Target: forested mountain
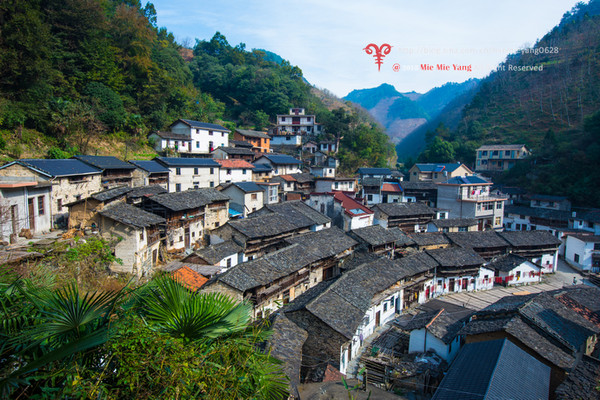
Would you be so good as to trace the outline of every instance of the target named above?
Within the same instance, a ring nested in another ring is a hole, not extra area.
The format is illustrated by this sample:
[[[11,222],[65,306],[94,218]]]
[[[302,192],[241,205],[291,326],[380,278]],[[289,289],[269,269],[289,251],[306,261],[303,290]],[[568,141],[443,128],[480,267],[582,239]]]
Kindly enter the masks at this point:
[[[181,47],[167,30],[156,26],[156,13],[153,4],[142,5],[139,0],[33,0],[26,2],[1,2],[0,7],[0,147],[4,159],[23,155],[40,156],[50,149],[49,156],[67,156],[75,152],[112,151],[95,148],[89,140],[100,142],[107,135],[129,142],[143,143],[147,134],[153,130],[164,129],[175,119],[184,118],[221,123],[228,127],[266,128],[278,113],[286,113],[289,107],[304,107],[321,121],[329,134],[343,136],[341,160],[347,172],[359,166],[361,157],[381,167],[395,158],[384,133],[371,119],[347,107],[335,113],[327,108],[303,78],[302,71],[273,53],[258,50],[246,51],[244,43],[232,47],[218,31],[211,40],[197,42],[192,54]]]
[[[420,159],[426,161],[442,154],[472,165],[475,157],[475,150],[480,144],[503,143],[525,143],[533,152],[533,158],[496,179],[506,183],[523,185],[534,192],[567,195],[578,204],[600,206],[600,142],[600,15],[600,0],[591,0],[588,4],[580,3],[564,16],[560,24],[547,34],[533,47],[508,56],[503,64],[482,82],[478,91],[465,109],[457,127],[451,130],[441,127],[428,133],[429,145]],[[524,66],[543,66],[541,71],[513,70]]]
[[[427,130],[423,130],[422,126],[428,126],[431,121],[435,121],[444,109],[465,93],[470,91],[479,84],[477,79],[471,79],[462,83],[447,83],[440,87],[436,87],[423,94],[414,92],[406,93],[399,93],[392,85],[383,84],[376,88],[355,90],[348,94],[344,99],[351,101],[363,107],[379,122],[385,127],[388,135],[397,146],[399,155],[416,155],[424,146],[424,135]],[[404,142],[411,138],[408,145]]]

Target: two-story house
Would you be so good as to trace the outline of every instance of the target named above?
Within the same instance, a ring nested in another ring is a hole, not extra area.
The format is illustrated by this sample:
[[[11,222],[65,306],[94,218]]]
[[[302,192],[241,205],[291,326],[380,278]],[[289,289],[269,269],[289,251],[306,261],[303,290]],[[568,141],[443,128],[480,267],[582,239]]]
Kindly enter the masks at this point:
[[[317,136],[323,132],[322,124],[316,123],[315,115],[306,114],[304,108],[291,108],[288,114],[277,115],[277,126],[272,130],[273,136],[273,144],[286,144],[285,142],[279,143],[279,137],[293,134],[302,135]]]
[[[180,134],[171,132],[164,132],[158,131],[149,135],[148,140],[155,145],[153,147],[157,152],[166,153],[190,153],[192,148],[191,143],[192,143],[192,139],[184,134]]]
[[[412,182],[417,182],[421,181],[426,182],[443,182],[454,177],[461,176],[472,176],[473,172],[467,167],[459,162],[460,163],[443,163],[439,164],[435,163],[416,163],[409,171],[409,180]]]
[[[238,159],[216,159],[215,161],[220,164],[220,183],[239,182],[247,182],[253,180],[253,172],[254,166],[250,163],[244,160]]]
[[[486,145],[482,146],[476,150],[476,163],[475,170],[483,172],[486,171],[504,171],[513,167],[517,161],[526,158],[530,153],[527,149],[524,144],[506,145]]]
[[[165,157],[156,157],[154,160],[165,167],[169,169],[169,181],[168,188],[169,192],[178,192],[185,191],[189,189],[208,188],[217,187],[220,183],[220,170],[221,166],[217,161],[207,158],[187,158]]]
[[[71,158],[77,159],[91,166],[102,170],[102,186],[104,189],[108,189],[119,186],[126,185],[133,188],[133,171],[135,170],[135,166],[112,156],[99,156],[79,155]]]
[[[133,172],[133,187],[156,185],[163,187],[164,189],[168,189],[169,177],[170,170],[164,165],[155,160],[129,160],[129,163],[133,164],[136,168]]]
[[[476,176],[465,176],[463,177],[455,177],[438,184],[438,188],[437,207],[449,210],[449,218],[473,218],[478,220],[479,230],[489,229],[500,230],[503,228],[504,209],[504,202],[508,198],[501,194],[494,194],[491,190],[492,183]]]
[[[262,208],[265,203],[264,199],[265,193],[264,188],[253,182],[235,182],[223,184],[219,188],[219,190],[230,198],[230,208],[231,208],[241,213],[243,217]]]
[[[33,234],[41,233],[49,231],[52,227],[52,221],[50,209],[51,199],[51,191],[52,187],[49,182],[38,181],[33,177],[22,177],[0,176],[0,240],[13,243],[21,232],[22,229],[27,229]]]
[[[185,119],[180,119],[169,125],[172,133],[184,135],[192,140],[190,141],[191,148],[189,153],[194,154],[209,154],[219,147],[227,147],[229,144],[229,136],[230,130],[220,125]]]
[[[236,129],[234,133],[234,140],[248,142],[252,144],[252,150],[258,153],[270,153],[270,136],[263,132],[248,130]]]
[[[264,164],[268,165],[272,168],[274,176],[279,175],[288,175],[292,174],[301,173],[301,168],[302,162],[298,160],[291,156],[282,154],[265,154],[255,160],[254,164]]]

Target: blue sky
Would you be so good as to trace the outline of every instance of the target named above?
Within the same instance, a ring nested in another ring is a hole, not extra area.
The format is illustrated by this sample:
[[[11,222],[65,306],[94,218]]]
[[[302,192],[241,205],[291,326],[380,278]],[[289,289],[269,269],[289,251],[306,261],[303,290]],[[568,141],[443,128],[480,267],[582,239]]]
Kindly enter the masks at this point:
[[[393,84],[400,92],[414,91],[423,92],[447,82],[460,82],[474,77],[481,78],[489,74],[508,53],[533,44],[559,22],[563,14],[575,4],[575,0],[410,0],[368,1],[315,0],[293,1],[252,1],[154,0],[159,26],[165,26],[181,42],[187,39],[194,44],[195,39],[208,40],[219,30],[233,46],[244,42],[247,49],[262,48],[276,53],[302,69],[306,79],[316,86],[327,89],[341,97],[354,89],[370,88],[385,83]],[[379,72],[374,58],[363,50],[370,42],[379,45],[386,43],[392,46],[391,52],[385,57]],[[434,71],[410,70],[425,63],[434,65]],[[471,66],[471,71],[454,70],[453,64]],[[436,71],[437,63],[449,65],[449,71]]]

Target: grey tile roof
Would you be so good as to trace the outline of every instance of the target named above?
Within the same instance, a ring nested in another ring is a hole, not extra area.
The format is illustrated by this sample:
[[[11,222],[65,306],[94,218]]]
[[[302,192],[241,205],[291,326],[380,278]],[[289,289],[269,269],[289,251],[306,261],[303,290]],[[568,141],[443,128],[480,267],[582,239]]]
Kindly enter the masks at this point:
[[[531,200],[551,201],[559,202],[561,201],[568,200],[568,198],[564,196],[549,195],[539,194],[534,194],[529,196]]]
[[[272,171],[272,167],[270,165],[266,164],[259,163],[255,163],[254,166],[253,172],[260,173],[266,172],[270,172]]]
[[[450,241],[443,233],[434,233],[412,233],[408,236],[414,241],[416,245],[420,246],[441,245],[449,245]]]
[[[234,182],[233,185],[237,187],[241,190],[246,193],[260,192],[264,191],[264,188],[263,188],[254,182]]]
[[[361,175],[390,175],[392,171],[388,168],[376,168],[362,167],[357,170],[357,173]]]
[[[372,187],[381,187],[381,186],[383,182],[383,178],[367,177],[363,178],[362,177],[361,184],[363,187],[367,186]]]
[[[206,167],[220,168],[220,164],[214,160],[210,158],[194,158],[190,157],[186,158],[178,157],[157,157],[153,159],[164,165],[168,167],[201,167],[208,168]]]
[[[101,169],[91,166],[79,160],[73,159],[22,159],[15,162],[25,166],[32,167],[50,176],[56,177],[79,175],[98,174],[102,173]],[[11,163],[6,165],[7,166],[13,163]]]
[[[174,132],[172,132],[158,131],[153,133],[155,134],[161,138],[166,139],[171,139],[183,141],[191,141],[191,139],[189,136],[182,134],[172,133]]]
[[[246,141],[240,140],[241,141],[235,140],[230,140],[229,143],[233,147],[249,148],[250,149],[254,146],[250,143]]]
[[[229,155],[245,155],[254,156],[254,152],[248,148],[242,147],[219,147],[214,150],[220,150],[224,152]]]
[[[372,207],[373,210],[379,209],[383,213],[391,217],[399,217],[421,215],[426,215],[435,216],[434,210],[424,204],[412,202],[413,203],[388,203],[378,204]]]
[[[301,184],[305,183],[314,182],[314,176],[309,173],[298,173],[294,174],[290,174],[290,176],[294,178],[297,182]]]
[[[503,255],[493,260],[493,261],[486,265],[487,268],[504,272],[509,272],[524,263],[529,261],[527,259],[515,254],[511,253],[509,254]]]
[[[243,251],[243,248],[231,240],[223,242],[205,247],[194,252],[198,257],[204,260],[209,264],[213,265],[218,263],[225,258]]]
[[[154,214],[142,210],[126,203],[119,202],[109,205],[98,212],[103,216],[114,220],[118,222],[138,228],[143,228],[165,222],[165,219]]]
[[[258,138],[270,139],[270,136],[269,136],[263,132],[258,131],[248,130],[236,129],[236,132],[240,133],[243,136],[249,137]]]
[[[568,211],[553,210],[541,208],[536,208],[521,206],[507,205],[504,210],[505,215],[515,214],[518,215],[522,215],[544,219],[551,220],[564,221],[568,221],[572,214]]]
[[[129,163],[133,164],[133,165],[150,173],[168,173],[169,169],[155,160],[129,160]]]
[[[426,253],[439,263],[441,267],[459,268],[464,267],[480,266],[484,264],[485,260],[472,250],[456,247],[449,247],[449,248],[426,250]]]
[[[468,247],[476,249],[481,248],[507,248],[510,244],[502,238],[499,234],[494,231],[475,231],[471,232],[454,232],[446,233],[446,236],[455,244],[462,247]]]
[[[600,360],[588,356],[584,356],[578,364],[576,368],[568,374],[565,380],[559,385],[555,391],[556,398],[561,399],[596,400],[600,395],[598,388],[598,383],[600,380]]]
[[[397,228],[387,229],[379,225],[373,225],[371,226],[365,227],[352,230],[352,233],[371,246],[378,246],[390,243],[395,243],[406,244],[413,243],[413,240],[407,235]]]
[[[596,223],[600,223],[600,210],[598,209],[589,209],[587,210],[577,210],[574,217],[571,218],[575,219],[587,221],[588,221]]]
[[[240,233],[250,239],[258,239],[258,238],[275,236],[287,232],[292,232],[298,229],[297,225],[292,223],[283,215],[275,213],[269,213],[247,217],[249,218],[228,221],[227,224]]]
[[[340,248],[346,250],[350,249],[358,244],[355,240],[345,234],[343,231],[336,227],[332,227],[330,228],[321,230],[300,235],[286,239],[286,242],[290,244],[298,244],[322,258],[329,257],[336,255],[340,252]]]
[[[409,190],[436,190],[438,189],[437,184],[436,184],[432,182],[423,182],[419,181],[415,182],[407,181],[402,181],[398,183],[402,188],[404,191]]]
[[[301,161],[298,160],[291,156],[283,154],[266,154],[262,156],[259,159],[263,157],[267,159],[272,163],[276,165],[300,165]]]
[[[455,218],[451,219],[441,219],[433,220],[432,222],[435,226],[439,228],[462,227],[468,227],[476,225],[478,223],[476,219],[464,218]]]
[[[267,205],[258,212],[261,214],[265,214],[269,212],[280,214],[286,218],[292,223],[299,228],[302,227],[308,227],[314,225],[320,225],[325,224],[331,221],[331,219],[317,211],[303,202],[298,200],[294,201],[288,201],[280,203]]]
[[[130,192],[127,193],[127,198],[133,198],[148,197],[153,195],[167,193],[168,191],[161,186],[157,185],[150,185],[148,186],[142,186],[133,188]]]
[[[71,158],[77,159],[97,168],[104,170],[117,169],[121,169],[132,170],[136,168],[134,166],[113,156],[96,156],[82,155],[78,155]]]
[[[475,400],[484,399],[495,400],[508,399],[531,400],[547,399],[549,395],[550,377],[550,368],[540,362],[507,339],[470,343],[464,346],[434,394],[432,400],[446,400],[453,399]],[[524,384],[517,377],[526,377],[528,384]]]
[[[105,190],[92,194],[90,197],[96,200],[103,202],[107,201],[112,200],[125,195],[130,192],[131,192],[132,188],[124,186],[117,187]]]
[[[154,195],[149,198],[149,201],[155,202],[172,211],[181,211],[191,209],[199,208],[211,203],[221,201],[228,201],[229,197],[214,189],[208,188],[203,189],[191,190],[181,192],[177,192]]]
[[[220,125],[216,124],[197,121],[193,120],[185,119],[180,119],[176,121],[175,121],[171,126],[177,123],[178,122],[183,122],[189,126],[194,128],[198,128],[212,130],[216,130],[228,132],[230,131],[226,128]]]
[[[534,230],[536,231],[509,231],[501,232],[498,234],[513,247],[549,246],[554,246],[558,247],[562,242],[548,231]]]

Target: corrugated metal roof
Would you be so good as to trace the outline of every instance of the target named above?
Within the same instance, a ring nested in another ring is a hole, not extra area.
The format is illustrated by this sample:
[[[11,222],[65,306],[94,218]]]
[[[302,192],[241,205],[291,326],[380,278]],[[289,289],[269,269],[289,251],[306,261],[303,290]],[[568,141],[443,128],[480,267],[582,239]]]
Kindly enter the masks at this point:
[[[157,157],[153,160],[155,160],[166,166],[171,167],[215,167],[220,168],[220,164],[214,160],[210,158],[192,158],[170,157]]]
[[[19,164],[32,167],[53,177],[79,175],[96,174],[101,173],[101,170],[76,159],[23,159],[16,162]]]
[[[164,172],[168,173],[169,169],[165,167],[165,166],[154,160],[129,160],[129,162],[137,167],[146,171],[150,173],[164,173]]]
[[[279,165],[295,164],[300,165],[301,161],[298,160],[291,156],[282,154],[267,154],[259,158],[259,160],[264,157],[274,164]]]
[[[134,166],[113,156],[96,156],[82,155],[78,155],[73,157],[71,157],[80,160],[88,164],[103,170],[112,169],[127,169],[132,170],[136,168]]]

